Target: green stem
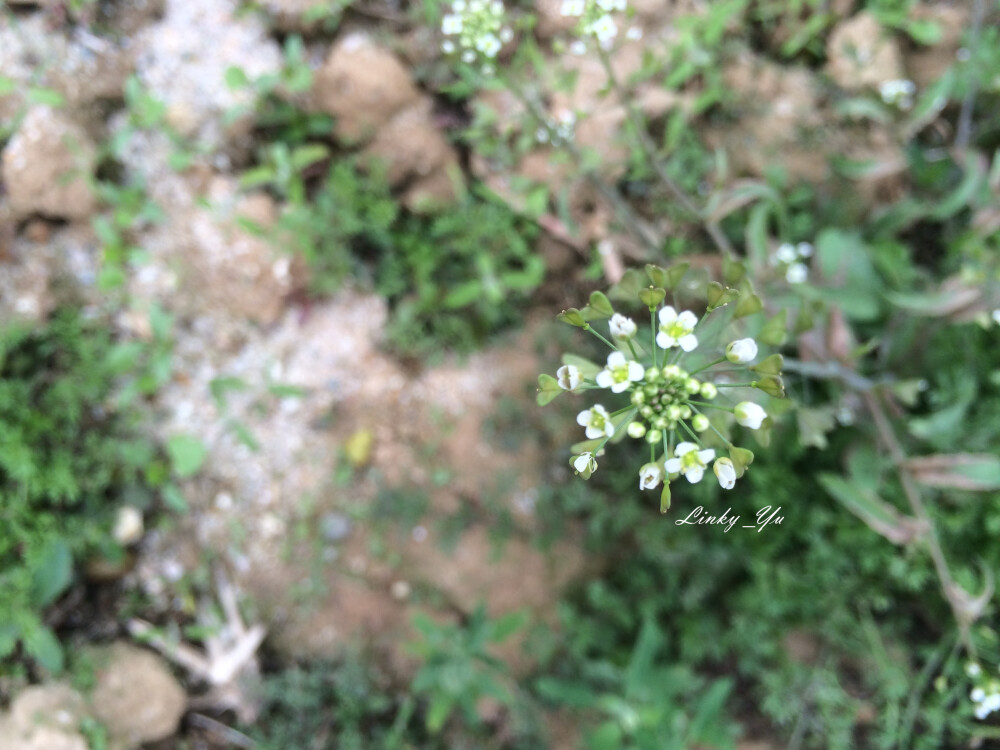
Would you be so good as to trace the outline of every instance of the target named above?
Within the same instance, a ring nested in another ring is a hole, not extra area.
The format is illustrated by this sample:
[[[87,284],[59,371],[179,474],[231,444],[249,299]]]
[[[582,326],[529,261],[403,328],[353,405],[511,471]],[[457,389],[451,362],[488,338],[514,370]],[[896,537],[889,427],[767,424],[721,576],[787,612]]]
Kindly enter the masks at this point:
[[[723,357],[707,364],[688,373],[692,376],[707,369],[717,364],[728,361],[724,355]]]
[[[678,423],[678,424],[685,429],[699,447],[703,447],[700,438],[689,425],[682,421]]]
[[[715,223],[706,219],[691,199],[669,175],[655,144],[650,137],[642,114],[636,106],[633,98],[628,95],[614,71],[607,51],[598,46],[598,53],[612,89],[625,109],[637,142],[661,182],[685,210],[701,223],[721,252],[733,254],[733,248]]]
[[[656,320],[656,313],[654,308],[650,307],[651,325],[651,346],[653,366],[657,367],[658,356],[656,340],[657,331]]]
[[[588,324],[585,326],[585,330],[589,331],[607,345],[611,348],[616,351],[621,351],[607,339]]]
[[[710,421],[709,426],[717,435],[723,442],[724,445],[730,446],[731,444],[728,438],[723,435]],[[694,409],[696,414],[701,414],[700,410]],[[694,403],[689,401],[689,404]]]
[[[624,420],[620,423],[611,436],[605,437],[599,445],[592,451],[592,455],[596,457],[610,439],[611,439],[626,425],[632,421],[632,417],[639,411],[633,408],[631,414]]]
[[[714,404],[707,402],[689,400],[686,402],[690,405],[695,405],[706,408],[712,408],[725,411],[733,414],[733,408],[729,407],[725,407]]]
[[[629,348],[632,355],[635,360],[639,360],[639,355],[638,355],[631,339],[628,339],[627,342]]]
[[[758,381],[752,381],[747,383],[727,384],[721,384],[717,383],[715,384],[717,388],[726,388],[751,387],[756,387]]]

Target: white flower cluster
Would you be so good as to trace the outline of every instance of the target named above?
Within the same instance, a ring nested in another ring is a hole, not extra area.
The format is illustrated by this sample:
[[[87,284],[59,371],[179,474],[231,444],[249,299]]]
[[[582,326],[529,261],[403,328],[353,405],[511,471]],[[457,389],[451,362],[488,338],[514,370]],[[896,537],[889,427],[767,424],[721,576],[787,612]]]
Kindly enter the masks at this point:
[[[443,17],[441,31],[447,38],[442,44],[442,51],[448,54],[458,54],[463,62],[471,64],[481,59],[485,60],[484,72],[492,72],[491,61],[496,58],[503,45],[513,39],[513,31],[504,24],[504,6],[500,0],[455,0],[451,6],[451,12]]]
[[[618,33],[618,27],[611,13],[625,11],[627,6],[626,0],[563,0],[560,10],[562,16],[580,18],[577,30],[582,36],[595,38],[602,47],[606,49],[610,47]]]
[[[808,278],[808,266],[803,262],[811,257],[814,252],[813,246],[807,242],[801,242],[796,245],[789,243],[781,244],[772,259],[772,263],[784,268],[786,281],[791,284],[800,284],[806,282]]]
[[[576,120],[576,116],[571,110],[561,110],[556,117],[549,120],[539,127],[536,133],[536,140],[540,143],[546,143],[550,142],[554,145],[570,142],[574,139]]]
[[[879,93],[884,103],[896,107],[901,110],[907,111],[913,107],[913,99],[916,89],[913,81],[907,80],[889,80],[880,84],[879,89]]]
[[[979,720],[985,720],[991,713],[1000,711],[1000,681],[994,679],[984,680],[981,666],[977,663],[973,662],[966,665],[966,674],[978,683],[971,692],[969,697],[974,705],[974,715]]]
[[[630,392],[630,405],[611,413],[601,403],[578,413],[577,423],[584,428],[587,440],[600,441],[595,449],[574,455],[570,464],[586,479],[597,469],[596,458],[605,444],[624,425],[629,436],[635,439],[645,439],[651,448],[652,460],[641,468],[639,478],[640,489],[652,489],[681,475],[691,483],[701,482],[708,464],[717,457],[714,449],[704,449],[696,442],[680,441],[669,457],[667,448],[677,434],[694,436],[711,428],[710,420],[699,411],[718,395],[718,389],[712,382],[702,382],[675,364],[647,367],[624,353],[625,346],[634,356],[638,327],[633,319],[614,312],[608,323],[611,340],[622,346],[607,357],[606,365],[591,380],[584,377],[577,365],[567,364],[558,369],[555,380],[561,390],[607,389],[614,393]],[[662,350],[680,349],[682,353],[692,351],[699,345],[694,330],[699,322],[694,313],[664,306],[657,316],[658,329],[655,333],[655,346]],[[768,414],[756,403],[743,401],[731,409],[712,407],[731,411],[737,423],[754,430],[761,428]],[[750,337],[728,343],[724,360],[734,364],[748,364],[758,356],[757,343]],[[734,488],[738,474],[732,458],[723,457],[714,460],[713,471],[723,489]],[[661,445],[664,452],[656,461],[655,452]]]

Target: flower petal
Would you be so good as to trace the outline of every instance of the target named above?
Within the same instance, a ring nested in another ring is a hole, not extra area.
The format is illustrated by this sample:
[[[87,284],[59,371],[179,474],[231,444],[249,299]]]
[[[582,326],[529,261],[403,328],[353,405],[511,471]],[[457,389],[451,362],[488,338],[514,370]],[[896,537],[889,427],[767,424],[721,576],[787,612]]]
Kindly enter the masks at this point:
[[[679,341],[680,346],[685,352],[689,352],[693,350],[697,347],[698,343],[697,337],[693,334],[689,334],[682,337]]]
[[[669,325],[677,319],[677,311],[671,306],[664,306],[659,312],[658,318],[661,325]]]

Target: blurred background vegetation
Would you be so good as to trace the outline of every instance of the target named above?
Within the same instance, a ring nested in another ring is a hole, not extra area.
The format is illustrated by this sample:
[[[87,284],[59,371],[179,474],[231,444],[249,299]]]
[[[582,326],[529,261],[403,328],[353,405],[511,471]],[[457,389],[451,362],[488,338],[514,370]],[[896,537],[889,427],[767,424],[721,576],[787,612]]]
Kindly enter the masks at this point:
[[[955,748],[1000,746],[998,713],[976,718],[973,689],[1000,693],[995,574],[1000,568],[1000,6],[991,0],[734,0],[631,3],[614,48],[577,54],[557,1],[507,3],[513,36],[490,74],[441,54],[443,2],[207,2],[0,2],[0,736],[0,747],[43,748],[48,724],[83,747],[216,748]],[[572,476],[566,462],[577,431],[572,403],[536,408],[533,374],[554,371],[564,350],[595,355],[553,316],[620,279],[626,268],[686,261],[692,290],[743,267],[784,354],[787,398],[768,407],[776,425],[754,445],[754,466],[729,493],[707,483],[676,491],[669,516],[636,488],[635,461],[606,458],[588,483]],[[107,706],[102,646],[128,638],[165,654],[165,676],[182,694],[159,733],[140,737]],[[675,524],[697,506],[750,519],[763,507],[780,508],[783,522],[759,530]],[[58,683],[77,692],[27,712],[29,686]],[[319,646],[294,644],[328,625],[339,633]],[[289,577],[253,587],[260,571],[285,566]],[[536,598],[522,592],[561,565]],[[463,568],[476,538],[477,572]]]

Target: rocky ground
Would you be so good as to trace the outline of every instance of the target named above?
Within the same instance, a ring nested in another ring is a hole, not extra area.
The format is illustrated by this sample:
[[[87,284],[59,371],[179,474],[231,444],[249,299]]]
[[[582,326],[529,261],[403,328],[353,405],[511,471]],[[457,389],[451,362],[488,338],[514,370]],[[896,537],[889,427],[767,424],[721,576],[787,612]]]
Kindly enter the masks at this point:
[[[401,680],[413,671],[412,657],[404,650],[414,610],[428,610],[446,620],[484,600],[492,615],[525,609],[550,622],[560,590],[587,570],[583,554],[570,536],[543,552],[531,540],[538,487],[552,476],[531,434],[520,434],[516,446],[503,445],[484,428],[503,397],[524,399],[539,368],[531,329],[466,359],[414,370],[381,347],[387,312],[385,300],[355,288],[303,306],[304,268],[236,220],[245,216],[266,227],[284,208],[267,193],[241,191],[237,176],[254,148],[252,125],[249,94],[225,85],[226,70],[237,66],[251,78],[280,71],[283,57],[275,31],[312,31],[311,0],[265,0],[257,13],[241,10],[233,0],[101,3],[107,17],[70,19],[61,2],[10,2],[0,17],[0,74],[16,84],[0,101],[0,120],[12,127],[3,149],[0,200],[0,321],[43,318],[72,290],[96,309],[107,304],[97,287],[101,246],[90,221],[106,209],[93,183],[109,140],[117,140],[127,172],[144,183],[163,220],[140,225],[134,241],[148,256],[127,281],[116,323],[123,336],[150,340],[149,310],[155,305],[177,317],[174,377],[156,396],[156,436],[197,435],[209,451],[203,471],[183,488],[192,510],[175,523],[148,533],[127,582],[146,590],[164,615],[177,606],[177,582],[212,561],[226,572],[216,594],[252,602],[253,622],[228,620],[217,652],[186,659],[162,645],[189,687],[184,690],[160,658],[121,639],[93,656],[108,663],[89,697],[59,683],[26,689],[0,720],[0,748],[85,748],[78,719],[89,714],[105,722],[118,748],[170,737],[187,707],[199,700],[252,716],[253,648],[265,628],[269,647],[290,658],[330,657],[359,639],[381,651]],[[558,234],[541,242],[552,270],[589,242],[610,239],[628,255],[630,240],[610,231],[611,209],[541,144],[509,173],[474,153],[466,160],[453,143],[432,95],[414,73],[438,54],[435,34],[358,13],[331,37],[312,36],[306,54],[315,79],[301,105],[335,117],[335,140],[385,164],[403,205],[414,208],[451,201],[466,180],[479,179],[509,197],[514,176],[572,189],[574,212],[583,232],[568,246]],[[840,153],[880,164],[861,189],[875,199],[890,192],[902,157],[888,130],[834,114],[833,92],[875,91],[882,82],[908,77],[923,87],[952,62],[967,12],[962,4],[926,3],[920,11],[941,24],[945,38],[934,48],[905,47],[849,1],[836,1],[825,69],[780,64],[749,48],[721,73],[741,103],[738,118],[707,123],[701,137],[728,153],[730,177],[760,177],[779,152],[790,176],[820,183],[830,178],[826,154]],[[602,95],[603,71],[595,58],[553,53],[552,68],[578,72],[578,86],[548,101],[553,118],[569,111],[588,115],[576,134],[580,147],[598,147],[607,178],[622,176],[626,151],[617,138],[627,114],[620,101]],[[676,37],[679,15],[704,12],[707,2],[634,2],[641,39],[628,40],[615,59],[622,77],[640,69],[644,46]],[[165,106],[164,129],[132,128],[120,102],[130,76]],[[638,103],[650,118],[693,105],[697,92],[669,94],[651,85],[637,90]],[[392,527],[390,544],[373,514],[393,514],[386,487],[402,499],[423,492],[429,501]],[[567,30],[556,0],[538,0],[538,36],[549,41]],[[490,92],[478,101],[516,129],[518,103]],[[497,556],[489,521],[500,510],[514,518],[515,532]],[[472,518],[449,548],[440,543],[441,521],[471,508]],[[211,384],[234,377],[246,384],[219,404]],[[171,162],[178,137],[197,155],[180,171]],[[30,96],[32,86],[60,93],[62,107]],[[527,667],[515,644],[505,654],[516,669]],[[261,447],[253,451],[235,423]]]

